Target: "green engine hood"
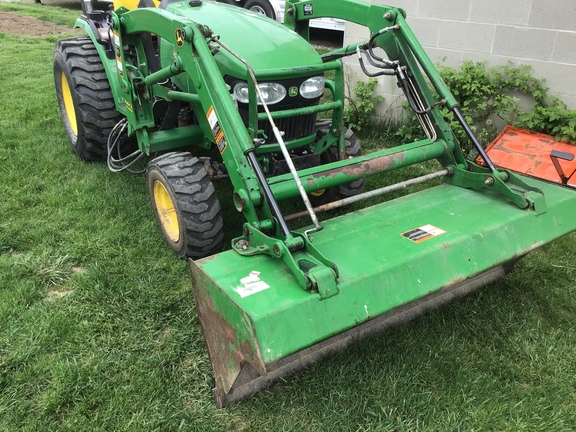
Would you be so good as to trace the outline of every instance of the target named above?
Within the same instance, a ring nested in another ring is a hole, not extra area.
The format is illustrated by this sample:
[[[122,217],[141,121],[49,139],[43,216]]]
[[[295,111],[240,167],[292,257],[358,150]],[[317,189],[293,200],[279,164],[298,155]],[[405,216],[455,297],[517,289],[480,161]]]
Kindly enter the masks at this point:
[[[191,19],[197,23],[210,27],[216,35],[220,35],[220,40],[250,64],[255,71],[272,69],[295,68],[317,65],[322,63],[320,57],[310,44],[294,32],[277,22],[267,18],[262,15],[247,11],[239,7],[227,5],[209,0],[204,0],[201,7],[190,7],[187,1],[172,4],[167,7],[167,11]],[[246,70],[244,65],[223,49],[215,57],[223,76],[229,75],[241,78],[246,78]],[[166,50],[163,43],[163,59],[170,61],[169,57],[164,57]]]

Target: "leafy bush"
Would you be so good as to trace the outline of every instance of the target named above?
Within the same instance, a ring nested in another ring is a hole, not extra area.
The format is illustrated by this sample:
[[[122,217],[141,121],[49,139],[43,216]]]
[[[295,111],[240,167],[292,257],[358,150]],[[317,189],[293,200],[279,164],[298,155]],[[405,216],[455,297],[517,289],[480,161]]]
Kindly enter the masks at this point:
[[[375,88],[378,82],[375,78],[371,78],[366,82],[358,81],[354,90],[354,98],[346,97],[346,103],[344,111],[343,120],[345,125],[356,132],[360,131],[364,127],[371,124],[373,116],[376,110],[376,104],[381,102],[385,99],[379,95],[375,95]]]
[[[568,110],[565,104],[556,97],[552,97],[549,105],[541,106],[537,106],[529,112],[521,114],[517,125],[533,131],[541,132],[553,135],[559,140],[576,143],[576,110]]]

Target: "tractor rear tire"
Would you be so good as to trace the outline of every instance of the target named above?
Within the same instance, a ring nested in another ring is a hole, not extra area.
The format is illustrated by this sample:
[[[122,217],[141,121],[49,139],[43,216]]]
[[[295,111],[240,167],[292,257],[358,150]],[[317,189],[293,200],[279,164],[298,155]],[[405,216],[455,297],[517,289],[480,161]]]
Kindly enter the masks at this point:
[[[112,129],[122,118],[116,109],[108,78],[101,60],[93,43],[88,37],[76,37],[60,40],[56,43],[54,55],[54,80],[58,105],[67,136],[73,151],[84,161],[105,161],[107,157],[107,148],[108,138]]]
[[[323,204],[357,195],[364,191],[364,179],[362,178],[341,185],[311,193],[309,197],[313,206],[318,206]],[[355,136],[352,130],[343,127],[345,143],[345,153],[343,158],[338,155],[337,145],[334,145],[321,155],[321,163],[329,163],[344,159],[349,159],[361,156],[362,154],[360,141]],[[331,120],[319,120],[316,125],[316,131],[318,140],[325,136],[329,131],[331,124]]]
[[[154,214],[165,240],[178,256],[184,259],[190,258],[196,259],[211,255],[217,252],[223,240],[223,223],[220,206],[215,189],[202,162],[191,154],[187,152],[170,152],[154,159],[149,163],[147,175],[148,179],[148,187]]]

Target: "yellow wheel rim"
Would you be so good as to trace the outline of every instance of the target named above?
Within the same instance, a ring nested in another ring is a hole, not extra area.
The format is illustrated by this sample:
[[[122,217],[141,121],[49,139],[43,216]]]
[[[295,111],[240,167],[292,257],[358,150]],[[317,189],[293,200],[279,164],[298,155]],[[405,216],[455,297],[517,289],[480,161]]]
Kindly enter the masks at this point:
[[[75,110],[69,83],[63,71],[61,74],[61,83],[62,97],[67,120],[74,135],[78,135],[78,131],[76,115]]]
[[[160,181],[155,181],[153,188],[153,196],[156,209],[160,222],[162,228],[170,240],[175,243],[179,242],[180,236],[180,228],[176,209],[172,200],[165,186]]]

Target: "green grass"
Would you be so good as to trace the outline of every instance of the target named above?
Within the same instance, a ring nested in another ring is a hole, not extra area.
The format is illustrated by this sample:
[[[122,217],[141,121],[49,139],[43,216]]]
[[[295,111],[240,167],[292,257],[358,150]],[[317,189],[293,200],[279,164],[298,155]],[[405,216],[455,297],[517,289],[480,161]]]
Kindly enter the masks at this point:
[[[0,430],[47,431],[154,431],[416,431],[576,431],[576,360],[574,235],[569,236],[529,255],[509,277],[461,300],[325,360],[266,391],[224,410],[215,410],[212,397],[213,378],[195,310],[186,263],[175,258],[166,247],[154,223],[143,176],[111,174],[103,165],[81,163],[70,151],[58,115],[51,76],[54,39],[17,37],[0,34],[0,91],[4,98],[0,108],[0,327]],[[375,132],[367,139],[376,147],[384,140]],[[69,12],[54,8],[51,16],[63,16]],[[227,188],[220,188],[223,202],[227,202]],[[26,6],[9,5],[26,13]]]

